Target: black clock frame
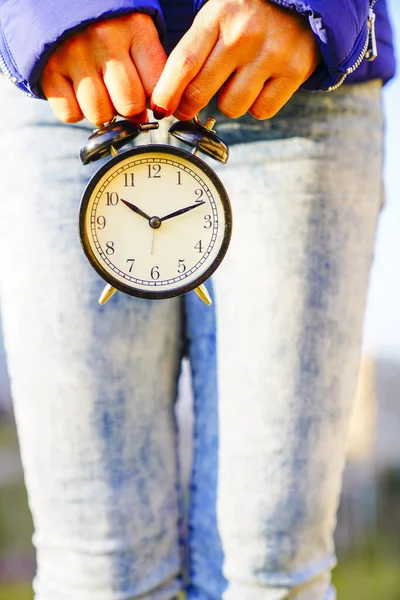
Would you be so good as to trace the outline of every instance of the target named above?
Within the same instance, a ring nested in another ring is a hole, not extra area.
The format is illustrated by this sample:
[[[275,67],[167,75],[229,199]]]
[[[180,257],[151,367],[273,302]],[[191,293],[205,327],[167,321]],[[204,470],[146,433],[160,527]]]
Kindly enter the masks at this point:
[[[232,232],[232,211],[228,195],[224,186],[218,176],[208,164],[197,156],[181,148],[162,144],[151,144],[138,146],[121,152],[109,160],[99,168],[89,181],[83,193],[79,210],[79,236],[82,248],[90,264],[103,280],[118,290],[131,296],[148,299],[165,299],[183,295],[193,290],[209,279],[219,266],[225,256],[229,246]],[[208,269],[200,276],[190,283],[180,286],[173,290],[166,290],[152,291],[137,289],[132,286],[126,285],[112,277],[102,266],[93,253],[87,240],[87,235],[85,227],[85,220],[88,203],[95,188],[101,178],[112,168],[121,161],[134,156],[155,152],[163,152],[187,160],[200,169],[212,180],[217,190],[224,209],[225,221],[223,240],[219,252]]]

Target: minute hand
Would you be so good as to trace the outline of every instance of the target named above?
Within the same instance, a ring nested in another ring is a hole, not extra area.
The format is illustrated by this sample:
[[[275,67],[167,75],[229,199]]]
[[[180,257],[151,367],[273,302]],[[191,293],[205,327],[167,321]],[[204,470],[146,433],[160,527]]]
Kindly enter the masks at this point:
[[[183,214],[200,206],[206,203],[203,201],[201,202],[197,202],[197,203],[178,210],[168,214],[161,218],[160,217],[160,221],[164,221],[175,217]]]

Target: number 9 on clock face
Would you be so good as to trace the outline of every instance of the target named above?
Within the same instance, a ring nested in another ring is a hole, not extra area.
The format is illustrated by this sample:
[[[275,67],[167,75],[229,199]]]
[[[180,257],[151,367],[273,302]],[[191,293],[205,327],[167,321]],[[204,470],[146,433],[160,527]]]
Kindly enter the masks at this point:
[[[228,248],[232,226],[231,208],[227,194],[217,175],[204,161],[182,149],[163,145],[137,146],[114,157],[98,170],[88,184],[81,201],[79,221],[81,242],[87,258],[102,278],[115,288],[130,295],[154,299],[166,298],[183,294],[197,287],[209,277],[220,264]]]

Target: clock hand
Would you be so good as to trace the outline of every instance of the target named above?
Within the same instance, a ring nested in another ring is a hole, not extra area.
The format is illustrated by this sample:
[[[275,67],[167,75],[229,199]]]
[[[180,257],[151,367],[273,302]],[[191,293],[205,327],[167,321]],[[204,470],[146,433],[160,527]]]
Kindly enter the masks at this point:
[[[121,198],[121,202],[122,202],[130,209],[137,214],[141,216],[150,222],[151,217],[135,205]]]
[[[203,201],[178,210],[168,214],[163,217],[159,218],[161,222],[175,217],[185,213],[202,205],[206,203]]]

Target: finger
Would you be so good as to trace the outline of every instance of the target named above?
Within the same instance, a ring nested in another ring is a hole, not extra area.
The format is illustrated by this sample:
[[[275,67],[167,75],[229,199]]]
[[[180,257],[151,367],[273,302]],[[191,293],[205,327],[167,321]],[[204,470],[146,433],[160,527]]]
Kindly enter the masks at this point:
[[[153,92],[151,100],[151,107],[159,106],[166,109],[167,114],[171,114],[177,109],[184,91],[188,85],[200,71],[207,58],[217,42],[219,34],[218,24],[210,19],[200,20],[201,11],[192,26],[170,54],[160,78]]]
[[[229,79],[234,71],[238,63],[238,57],[236,57],[234,52],[227,52],[225,45],[221,42],[217,42],[197,75],[192,79],[183,92],[178,106],[174,113],[179,119],[191,119],[203,108],[208,104],[211,99]]]
[[[236,76],[229,80],[221,91],[218,97],[218,107],[221,112],[230,118],[237,118],[247,113],[249,109],[256,100],[263,89],[264,81],[257,83],[255,81],[251,81],[247,89],[242,85],[243,81],[238,82]]]
[[[76,97],[80,107],[86,118],[92,123],[96,125],[102,124],[113,119],[115,115],[115,109],[109,95],[103,80],[98,72],[93,71],[89,74],[86,74],[80,77],[73,77],[74,88]]]
[[[108,60],[103,68],[103,80],[111,101],[116,112],[125,117],[133,117],[144,112],[146,105],[146,96],[139,75],[128,54],[123,61],[117,60]]]
[[[132,42],[130,50],[130,55],[138,73],[144,89],[145,94],[149,99],[164,69],[167,59],[165,51],[160,41],[158,32],[151,17],[145,14],[136,16],[141,18],[135,20],[134,27],[132,31]]]
[[[264,87],[265,82],[268,78],[270,74],[266,67],[255,62],[236,71],[233,75],[225,84],[221,90],[218,99],[218,105],[220,110],[226,115],[231,118],[237,118],[245,114],[257,99]]]
[[[146,108],[143,112],[132,117],[131,116],[129,120],[133,121],[137,126],[139,126],[148,122],[148,113]],[[146,133],[150,133],[150,131],[148,132],[143,132]]]
[[[298,89],[302,82],[291,78],[276,77],[268,80],[265,84],[262,90],[255,101],[250,108],[249,111],[255,118],[262,120],[273,117],[286,103]]]
[[[84,118],[82,111],[76,98],[72,83],[65,77],[58,73],[52,73],[48,74],[44,72],[40,82],[43,92],[47,99],[56,117],[64,122],[71,123],[78,122]]]

